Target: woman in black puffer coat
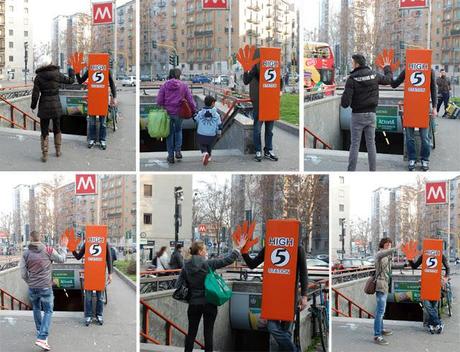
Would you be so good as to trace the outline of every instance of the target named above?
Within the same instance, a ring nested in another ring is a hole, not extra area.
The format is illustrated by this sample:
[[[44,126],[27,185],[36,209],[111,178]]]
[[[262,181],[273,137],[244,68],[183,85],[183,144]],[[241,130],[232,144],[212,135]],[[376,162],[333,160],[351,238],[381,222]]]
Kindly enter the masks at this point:
[[[34,80],[34,85],[32,93],[31,109],[34,110],[38,106],[38,111],[37,116],[40,118],[42,161],[46,163],[48,152],[48,140],[50,119],[53,121],[53,129],[56,152],[57,157],[61,156],[61,147],[62,139],[60,127],[60,119],[63,114],[59,96],[59,86],[62,84],[71,84],[75,81],[73,71],[70,72],[71,76],[67,77],[59,71],[59,67],[51,64],[40,67],[36,70],[36,76]]]

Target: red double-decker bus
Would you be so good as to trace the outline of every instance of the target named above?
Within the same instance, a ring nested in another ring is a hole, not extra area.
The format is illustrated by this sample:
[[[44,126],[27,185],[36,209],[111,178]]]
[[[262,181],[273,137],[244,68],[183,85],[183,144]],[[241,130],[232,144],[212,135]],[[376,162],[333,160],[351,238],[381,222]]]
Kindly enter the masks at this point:
[[[304,50],[304,61],[305,73],[304,82],[305,88],[309,91],[313,90],[316,87],[322,87],[328,90],[335,88],[335,61],[333,52],[329,44],[316,42],[306,42]]]

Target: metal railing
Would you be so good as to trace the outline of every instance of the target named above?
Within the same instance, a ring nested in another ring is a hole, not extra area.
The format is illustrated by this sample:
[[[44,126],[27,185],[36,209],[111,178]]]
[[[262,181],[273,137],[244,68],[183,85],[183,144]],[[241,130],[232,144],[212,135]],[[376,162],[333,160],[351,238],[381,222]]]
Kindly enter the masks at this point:
[[[140,302],[142,307],[143,315],[143,323],[142,330],[140,334],[146,341],[151,342],[158,345],[162,345],[160,341],[154,337],[150,335],[149,330],[150,332],[149,314],[150,312],[163,321],[166,335],[166,340],[165,344],[168,346],[172,346],[172,332],[174,328],[176,330],[186,337],[188,334],[183,328],[176,324],[154,308],[149,305],[146,301],[141,299]],[[195,339],[194,342],[204,350],[204,344],[199,341]]]
[[[27,130],[28,128],[28,122],[33,124],[33,130],[36,131],[38,126],[40,125],[40,121],[36,118],[27,113],[10,102],[3,96],[0,93],[0,101],[8,105],[10,109],[10,116],[9,118],[0,115],[0,119],[7,121],[10,125],[11,129],[16,127],[20,129]],[[22,124],[15,121],[15,112],[19,112],[22,116]]]
[[[24,302],[18,299],[7,292],[0,288],[0,310],[15,310],[15,304],[16,302],[18,306],[18,310],[31,310],[32,308],[31,306]],[[9,308],[5,305],[8,300],[10,302],[10,306]]]
[[[353,300],[336,289],[332,287],[332,292],[335,293],[334,300],[334,305],[331,310],[338,316],[342,316],[350,318],[353,317],[353,308],[358,309],[358,314],[359,318],[363,318],[365,314],[369,319],[374,317],[374,315],[368,311],[363,307],[353,301]],[[345,299],[347,303],[348,312],[346,313],[339,309],[339,299],[341,298]]]
[[[353,268],[337,270],[333,270],[331,273],[332,284],[337,284],[345,282],[357,280],[362,278],[366,278],[375,273],[375,267],[362,267],[360,268]]]
[[[0,89],[0,96],[8,100],[14,99],[31,96],[32,92],[32,87],[26,86],[24,86],[19,88],[15,87],[11,87],[2,89]]]
[[[329,86],[325,86],[321,88],[315,88],[317,87],[310,88],[306,88],[304,94],[304,101],[306,102],[310,102],[322,99],[327,97],[334,96],[336,95],[337,87],[336,85],[331,85]]]
[[[308,141],[309,137],[313,138],[313,142],[312,145],[313,149],[318,149],[318,143],[322,144],[322,149],[327,149],[331,150],[333,149],[331,145],[330,145],[324,141],[316,134],[310,130],[308,128],[304,127],[304,145],[306,148]]]
[[[9,260],[8,262],[1,264],[0,265],[0,271],[2,271],[16,267],[19,265],[19,260]]]
[[[140,273],[140,294],[144,294],[161,291],[174,289],[176,280],[178,279],[181,270],[180,269],[176,270],[148,270]]]

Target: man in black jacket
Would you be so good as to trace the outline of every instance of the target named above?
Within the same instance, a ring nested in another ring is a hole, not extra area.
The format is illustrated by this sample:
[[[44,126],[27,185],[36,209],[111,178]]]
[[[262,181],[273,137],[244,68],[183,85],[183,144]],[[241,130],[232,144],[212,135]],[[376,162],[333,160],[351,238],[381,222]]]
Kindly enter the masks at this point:
[[[184,264],[184,259],[182,253],[182,251],[183,245],[179,243],[177,244],[176,244],[174,252],[172,253],[169,265],[172,270],[182,269],[182,268]]]
[[[355,171],[358,157],[362,134],[364,131],[368,155],[369,167],[369,171],[376,171],[376,152],[375,139],[376,117],[376,109],[378,105],[379,97],[379,85],[390,85],[392,77],[390,62],[384,62],[384,75],[374,72],[371,68],[366,65],[366,60],[363,55],[359,54],[352,55],[353,70],[346,82],[345,89],[342,96],[341,105],[344,108],[351,106],[352,110],[351,124],[350,128],[351,136],[351,143],[349,156],[348,171]]]
[[[291,330],[292,326],[292,322],[274,321],[268,321],[267,328],[269,332],[274,338],[282,351],[297,351],[297,347],[293,343]],[[297,271],[296,274],[300,282],[301,289],[300,310],[304,310],[307,306],[307,296],[308,278],[305,252],[302,246],[298,246]],[[253,269],[264,262],[265,250],[265,246],[257,255],[253,260],[248,253],[242,253],[242,256],[249,268]]]
[[[420,128],[419,132],[421,140],[421,149],[420,154],[422,171],[429,171],[429,159],[431,151],[431,140],[429,134],[429,128]],[[406,145],[409,162],[408,167],[409,171],[413,171],[416,167],[416,161],[417,157],[416,153],[415,132],[415,128],[405,128],[406,134]],[[431,73],[430,91],[431,97],[431,118],[435,118],[437,115],[437,89],[434,69]],[[391,84],[392,88],[396,88],[405,81],[405,69],[400,74]]]
[[[434,334],[435,332],[439,334],[443,331],[444,325],[438,314],[438,301],[432,301],[424,300],[423,304],[428,314],[428,326],[431,333]],[[446,274],[444,279],[448,279],[450,273],[450,269],[447,258],[442,253],[442,263],[445,269]],[[409,259],[409,264],[412,269],[416,269],[422,264],[423,256],[424,255],[420,255],[415,262]]]
[[[93,307],[92,298],[92,291],[85,290],[85,325],[88,327],[92,320],[92,311]],[[97,322],[101,325],[103,325],[103,310],[104,304],[102,295],[102,291],[96,291],[96,300],[97,298],[96,307],[96,314]],[[106,264],[108,273],[107,284],[111,284],[112,278],[113,266],[111,252],[111,247],[107,241],[106,254]],[[84,257],[85,251],[85,247],[84,243],[79,251],[80,252],[74,251],[72,253],[77,260],[79,260]]]

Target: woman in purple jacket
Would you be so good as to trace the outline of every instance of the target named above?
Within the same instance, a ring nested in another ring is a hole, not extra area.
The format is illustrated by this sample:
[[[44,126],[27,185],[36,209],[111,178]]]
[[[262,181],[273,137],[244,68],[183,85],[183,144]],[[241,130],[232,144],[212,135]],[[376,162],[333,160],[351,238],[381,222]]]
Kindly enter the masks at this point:
[[[175,162],[175,159],[180,160],[182,159],[181,149],[182,145],[182,125],[183,119],[179,116],[182,100],[186,99],[192,111],[196,111],[196,104],[193,98],[191,90],[189,88],[184,82],[180,81],[181,71],[180,69],[175,68],[170,70],[167,82],[161,86],[157,100],[157,105],[165,108],[170,118],[170,134],[166,140],[168,155],[167,161],[171,164]]]

